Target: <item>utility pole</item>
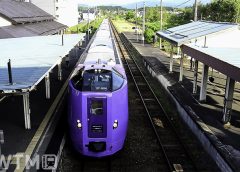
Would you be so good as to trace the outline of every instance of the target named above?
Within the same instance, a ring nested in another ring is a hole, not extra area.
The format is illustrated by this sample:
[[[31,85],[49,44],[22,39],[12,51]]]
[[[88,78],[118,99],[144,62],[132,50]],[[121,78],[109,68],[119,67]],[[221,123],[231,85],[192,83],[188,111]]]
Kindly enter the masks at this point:
[[[96,23],[96,7],[94,7],[94,16],[93,14],[94,26]]]
[[[198,0],[195,0],[194,9],[194,21],[195,23],[198,19],[198,15],[197,17],[198,11],[198,7],[197,9],[198,5]],[[193,59],[191,56],[190,63],[190,70],[192,70],[193,64]]]
[[[234,22],[238,23],[239,12],[239,8],[240,8],[239,6],[237,12],[236,21]]]
[[[97,9],[97,5],[95,8],[95,19],[97,19],[97,16],[98,12]]]
[[[89,40],[89,26],[90,28],[89,24],[90,26],[89,17],[89,6],[88,9],[88,26],[87,30],[88,42]]]
[[[142,33],[143,47],[144,45],[144,39],[145,25],[145,2],[143,2],[143,20]]]
[[[136,34],[136,39],[138,43],[138,24],[137,26],[138,22],[137,21],[138,17],[137,19],[138,15],[137,17],[138,9],[137,2],[136,5],[136,20],[135,18],[136,22],[136,30],[135,28]]]
[[[197,9],[198,5],[198,0],[195,0],[194,9],[194,21],[195,23],[198,19],[198,15],[197,17],[198,13],[198,7]]]
[[[163,0],[160,0],[160,32],[162,29],[163,15],[162,1]],[[159,48],[162,49],[162,40],[160,36],[160,41]]]

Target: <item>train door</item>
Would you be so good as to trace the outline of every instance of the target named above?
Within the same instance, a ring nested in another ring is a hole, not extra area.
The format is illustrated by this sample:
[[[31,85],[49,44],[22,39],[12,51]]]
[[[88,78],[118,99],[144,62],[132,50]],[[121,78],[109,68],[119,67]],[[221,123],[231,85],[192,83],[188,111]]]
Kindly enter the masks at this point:
[[[105,97],[101,97],[97,98],[88,98],[88,137],[93,138],[103,138],[107,137],[107,98]]]

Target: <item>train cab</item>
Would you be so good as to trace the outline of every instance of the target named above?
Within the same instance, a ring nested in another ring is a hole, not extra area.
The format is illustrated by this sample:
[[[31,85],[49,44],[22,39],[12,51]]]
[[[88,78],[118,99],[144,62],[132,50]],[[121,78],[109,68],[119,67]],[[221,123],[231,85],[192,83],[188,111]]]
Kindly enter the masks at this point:
[[[128,119],[128,105],[127,82],[126,77],[114,67],[103,65],[89,65],[91,66],[86,66],[78,70],[71,80],[70,89],[70,94],[71,96],[70,101],[80,100],[78,105],[72,101],[70,113],[74,111],[71,115],[69,123],[74,124],[71,128],[71,133],[76,133],[72,135],[72,140],[76,142],[77,149],[84,154],[96,156],[109,155],[119,150],[123,145],[126,136]],[[79,131],[78,125],[82,127]]]

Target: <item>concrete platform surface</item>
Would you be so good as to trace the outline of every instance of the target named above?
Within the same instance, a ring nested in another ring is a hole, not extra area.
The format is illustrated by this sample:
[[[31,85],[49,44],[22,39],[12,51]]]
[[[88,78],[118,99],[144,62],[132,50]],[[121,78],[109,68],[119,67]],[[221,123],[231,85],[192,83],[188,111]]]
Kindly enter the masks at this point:
[[[45,83],[44,79],[39,83],[35,91],[30,92],[30,100],[31,122],[31,129],[26,131],[24,124],[23,99],[21,95],[16,96],[12,95],[6,96],[1,96],[0,107],[0,130],[3,130],[4,134],[4,144],[1,145],[2,155],[7,156],[9,155],[14,156],[17,154],[23,154],[28,155],[30,149],[31,151],[29,155],[35,151],[37,145],[41,138],[41,133],[45,131],[57,105],[56,100],[60,92],[63,95],[61,90],[67,80],[75,65],[78,60],[79,59],[75,57],[70,59],[69,63],[62,62],[62,81],[58,81],[58,72],[57,65],[50,74],[51,92],[50,90],[51,98],[46,100]],[[16,162],[13,157],[10,163],[9,171],[14,171],[16,167]],[[78,52],[82,53],[84,49],[83,49]],[[52,108],[51,113],[49,112]]]

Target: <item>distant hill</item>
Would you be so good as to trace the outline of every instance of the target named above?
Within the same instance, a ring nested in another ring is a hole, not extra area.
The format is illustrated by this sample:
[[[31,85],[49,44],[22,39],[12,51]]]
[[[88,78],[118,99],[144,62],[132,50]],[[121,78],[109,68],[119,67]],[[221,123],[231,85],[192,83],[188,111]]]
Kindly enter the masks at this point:
[[[89,6],[85,4],[78,4],[78,7],[85,8],[87,8]]]
[[[98,9],[105,10],[115,11],[120,10],[127,10],[127,9],[121,6],[116,6],[112,5],[114,6],[97,6]],[[79,4],[78,7],[80,10],[84,10],[88,9],[88,6],[83,4]],[[90,8],[92,8],[91,6]]]
[[[108,9],[112,10],[123,9],[135,9],[136,5],[136,3],[132,3],[123,5],[117,5],[117,2],[113,4],[105,4],[108,6],[97,6],[102,8],[100,9]],[[163,6],[166,7],[175,7],[179,5],[184,2],[183,0],[180,2],[177,0],[171,0],[171,2],[169,2],[170,0],[167,2],[164,0],[163,1]],[[153,7],[158,6],[160,5],[160,1],[152,0],[145,0],[145,5],[149,7]],[[180,6],[179,7],[193,6],[194,0],[192,0]],[[201,0],[202,5],[203,4],[209,3],[212,1],[210,0]],[[79,4],[78,6],[82,8],[86,8],[89,6],[85,4]],[[143,6],[143,2],[141,1],[142,2],[138,2],[138,7],[142,7]]]
[[[104,10],[116,11],[117,10],[125,10],[127,9],[121,6],[98,6],[99,9]]]
[[[182,3],[178,1],[168,2],[164,2],[163,0],[163,6],[166,7],[175,7],[181,4]],[[145,3],[146,6],[151,7],[160,6],[160,1],[148,1],[146,0]],[[130,4],[122,5],[122,7],[129,9],[135,9],[136,5],[136,3],[132,3]],[[190,1],[187,3],[180,6],[178,7],[181,7],[192,6],[194,1],[192,1],[194,0]],[[204,4],[211,2],[211,0],[201,0],[201,3]],[[138,6],[141,7],[143,6],[143,2],[138,2]]]
[[[145,6],[152,7],[159,6],[160,4],[161,3],[154,1],[156,2],[151,2],[147,1],[146,3],[145,1]],[[129,4],[123,5],[124,8],[131,9],[135,9],[136,7],[136,3],[133,3]],[[172,7],[174,6],[174,3],[170,3],[166,2],[164,3],[163,1],[163,6],[167,6]],[[143,6],[143,2],[138,2],[138,7],[142,7]]]

